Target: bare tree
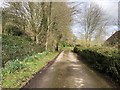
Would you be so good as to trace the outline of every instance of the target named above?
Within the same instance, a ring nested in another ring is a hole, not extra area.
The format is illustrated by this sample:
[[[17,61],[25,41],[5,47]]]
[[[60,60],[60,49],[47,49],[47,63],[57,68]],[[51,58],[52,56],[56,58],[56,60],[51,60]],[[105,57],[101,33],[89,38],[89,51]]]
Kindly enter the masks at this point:
[[[70,27],[71,17],[71,13],[69,8],[66,3],[67,2],[58,2],[60,3],[54,2],[11,2],[7,4],[8,6],[3,12],[4,15],[3,15],[5,19],[3,21],[5,26],[3,27],[7,28],[11,23],[11,26],[9,27],[15,26],[24,27],[22,28],[26,34],[32,38],[35,43],[41,45],[39,46],[43,46],[45,50],[49,50],[50,47],[48,46],[52,46],[53,49],[54,45],[57,48],[61,40],[66,41],[70,39],[69,35],[70,36],[72,36],[70,30],[69,25]],[[56,44],[56,46],[55,45],[52,44]],[[52,38],[53,37],[55,38]]]
[[[82,17],[80,17],[80,19],[79,23],[82,28],[83,28],[84,32],[84,37],[87,44],[88,41],[92,41],[90,40],[94,37],[98,40],[103,33],[105,29],[104,29],[106,25],[107,21],[107,19],[105,17],[104,13],[100,7],[94,3],[91,3],[87,5],[85,11],[84,9],[84,13],[82,13]]]

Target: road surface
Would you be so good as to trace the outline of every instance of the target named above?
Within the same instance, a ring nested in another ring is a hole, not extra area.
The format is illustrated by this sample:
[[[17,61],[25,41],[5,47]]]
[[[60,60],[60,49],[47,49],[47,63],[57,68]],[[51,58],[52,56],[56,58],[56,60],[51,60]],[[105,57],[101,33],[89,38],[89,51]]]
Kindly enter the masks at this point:
[[[80,60],[78,59],[76,54],[70,51],[63,51],[58,57],[54,63],[45,71],[41,73],[40,71],[39,74],[35,75],[35,76],[29,83],[28,82],[24,88],[112,88],[116,86],[112,84],[111,81],[107,80],[104,78],[99,74],[91,69],[85,64]]]

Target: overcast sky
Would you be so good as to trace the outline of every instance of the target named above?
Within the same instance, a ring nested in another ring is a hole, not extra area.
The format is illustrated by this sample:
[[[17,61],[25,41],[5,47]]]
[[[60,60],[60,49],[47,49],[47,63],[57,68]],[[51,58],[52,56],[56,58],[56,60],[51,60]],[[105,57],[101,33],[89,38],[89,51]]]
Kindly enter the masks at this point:
[[[0,2],[0,6],[1,4],[3,2]]]
[[[107,15],[108,16],[109,16],[111,20],[114,19],[118,19],[118,4],[119,0],[69,0],[71,3],[71,1],[74,2],[93,2],[100,6]],[[110,36],[118,30],[118,26],[116,26],[112,23],[110,23],[108,27],[107,25],[107,34],[105,39],[109,38]],[[77,33],[81,31],[79,30],[82,29],[77,27],[80,27],[76,24],[71,27],[73,31],[73,33],[77,36],[79,36],[79,33]]]
[[[119,0],[90,0],[93,1],[103,8],[103,10],[104,10],[110,15],[114,17],[118,17],[118,4]]]

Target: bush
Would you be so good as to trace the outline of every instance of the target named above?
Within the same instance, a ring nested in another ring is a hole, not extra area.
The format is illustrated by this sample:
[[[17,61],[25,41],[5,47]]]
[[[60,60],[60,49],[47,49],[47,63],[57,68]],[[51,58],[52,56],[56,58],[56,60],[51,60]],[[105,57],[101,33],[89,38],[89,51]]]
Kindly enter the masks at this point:
[[[120,84],[120,56],[117,49],[108,47],[96,47],[98,46],[92,47],[88,47],[90,48],[80,46],[76,46],[74,49],[74,53],[75,52],[79,54],[88,62],[92,65],[92,67],[99,71],[103,73],[105,73],[115,80]]]
[[[2,73],[4,75],[12,73],[16,71],[17,70],[19,70],[25,68],[25,64],[21,63],[18,59],[16,60],[7,62],[4,69]]]
[[[41,46],[39,45],[33,44],[35,43],[29,40],[27,39],[29,38],[25,38],[18,36],[9,36],[3,35],[2,38],[2,62],[3,66],[4,66],[6,62],[18,59],[21,60],[22,60],[28,56],[30,56],[34,54],[36,54],[43,51],[42,49],[41,51]]]
[[[34,55],[26,57],[26,58],[21,61],[22,60],[15,59],[17,60],[8,61],[5,65],[5,66],[2,71],[2,73],[4,76],[10,74],[11,73],[15,73],[13,72],[18,71],[24,68],[27,68],[26,63],[35,61],[36,60],[44,58],[48,53],[50,56],[50,52],[46,51],[45,51],[42,53],[34,54]]]

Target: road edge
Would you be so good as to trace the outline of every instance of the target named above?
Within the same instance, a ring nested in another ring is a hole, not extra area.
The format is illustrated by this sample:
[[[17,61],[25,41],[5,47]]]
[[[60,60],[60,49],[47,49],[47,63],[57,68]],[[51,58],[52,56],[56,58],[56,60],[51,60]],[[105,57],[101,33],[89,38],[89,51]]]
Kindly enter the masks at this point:
[[[41,73],[41,74],[45,71],[55,62],[58,57],[63,51],[60,51],[58,55],[53,59],[51,61],[47,62],[48,63],[39,70],[39,71],[32,75],[34,76],[23,86],[18,90],[25,90],[26,86],[39,74]]]

